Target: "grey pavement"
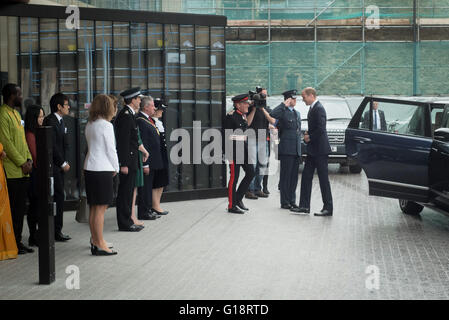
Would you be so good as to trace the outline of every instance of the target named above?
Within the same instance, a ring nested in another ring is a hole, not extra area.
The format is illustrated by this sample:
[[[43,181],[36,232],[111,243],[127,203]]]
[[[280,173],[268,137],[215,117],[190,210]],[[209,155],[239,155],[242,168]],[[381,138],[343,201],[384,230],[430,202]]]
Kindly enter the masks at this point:
[[[449,299],[449,218],[425,208],[419,219],[401,213],[397,200],[368,196],[368,186],[365,174],[353,175],[333,164],[330,168],[330,178],[334,201],[334,217],[299,216],[280,208],[277,176],[270,177],[270,198],[244,201],[250,211],[243,215],[227,214],[225,198],[167,203],[162,206],[171,213],[155,221],[146,221],[144,230],[138,233],[117,232],[115,208],[108,209],[105,221],[105,240],[113,243],[119,255],[111,257],[93,257],[89,252],[89,225],[76,223],[73,212],[65,212],[64,231],[74,238],[66,243],[56,243],[56,281],[51,285],[38,285],[38,252],[19,256],[16,260],[0,261],[0,299]],[[76,265],[80,271],[80,289],[66,289],[66,267]],[[312,211],[320,211],[322,203],[318,180],[315,175],[312,193]],[[370,266],[375,266],[379,272],[379,288],[367,287],[372,281],[372,274],[365,273]]]

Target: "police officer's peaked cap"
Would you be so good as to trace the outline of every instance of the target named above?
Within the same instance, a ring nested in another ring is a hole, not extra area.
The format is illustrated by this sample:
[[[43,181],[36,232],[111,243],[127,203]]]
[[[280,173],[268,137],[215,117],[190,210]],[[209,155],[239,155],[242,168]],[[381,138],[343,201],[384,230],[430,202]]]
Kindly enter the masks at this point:
[[[128,89],[120,93],[121,96],[125,99],[131,99],[135,97],[140,95],[141,94],[140,89],[140,87],[136,87],[134,88]]]
[[[163,110],[167,108],[167,104],[166,106],[164,102],[161,98],[155,98],[154,101],[154,103],[156,110]]]
[[[291,90],[289,90],[282,93],[283,97],[284,95],[284,100],[288,100],[286,99],[291,98],[296,99],[297,97],[297,90],[295,89]]]
[[[242,94],[234,96],[232,99],[232,101],[236,102],[236,103],[244,101],[247,101],[249,99],[249,95],[246,93],[247,94]]]

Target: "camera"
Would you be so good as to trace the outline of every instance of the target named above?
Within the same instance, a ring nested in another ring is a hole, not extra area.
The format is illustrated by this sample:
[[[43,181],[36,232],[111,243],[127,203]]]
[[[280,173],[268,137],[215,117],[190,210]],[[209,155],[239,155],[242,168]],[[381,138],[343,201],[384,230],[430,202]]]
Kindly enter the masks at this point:
[[[249,99],[253,101],[254,103],[254,107],[258,108],[259,107],[266,107],[266,95],[263,93],[262,92],[263,88],[259,86],[257,86],[255,92],[250,90],[248,93],[249,95]]]

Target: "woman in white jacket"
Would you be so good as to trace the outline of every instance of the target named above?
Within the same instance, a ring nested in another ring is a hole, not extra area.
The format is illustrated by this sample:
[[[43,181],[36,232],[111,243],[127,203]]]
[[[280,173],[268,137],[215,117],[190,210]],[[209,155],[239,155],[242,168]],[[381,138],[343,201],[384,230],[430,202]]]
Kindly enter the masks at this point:
[[[115,255],[117,252],[108,248],[108,244],[103,237],[104,215],[106,210],[113,200],[113,178],[119,171],[119,165],[117,153],[113,126],[110,121],[116,113],[113,100],[106,95],[101,94],[96,96],[93,100],[89,110],[89,120],[85,128],[85,132],[88,148],[88,152],[84,164],[84,171],[87,199],[90,209],[89,222],[91,233],[91,251],[92,255]]]

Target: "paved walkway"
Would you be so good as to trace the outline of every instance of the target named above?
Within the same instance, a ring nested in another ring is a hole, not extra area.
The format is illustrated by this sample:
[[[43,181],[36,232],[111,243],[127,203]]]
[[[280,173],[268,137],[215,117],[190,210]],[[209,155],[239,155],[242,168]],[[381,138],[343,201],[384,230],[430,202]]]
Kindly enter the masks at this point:
[[[0,262],[0,299],[449,299],[449,218],[426,209],[419,219],[402,214],[396,200],[368,196],[366,175],[353,175],[332,166],[330,179],[335,204],[334,217],[328,218],[292,215],[288,210],[280,210],[277,177],[269,179],[271,195],[268,199],[244,200],[250,211],[244,215],[226,214],[226,198],[170,203],[163,205],[171,213],[155,221],[147,221],[145,230],[138,233],[118,232],[115,221],[115,208],[108,210],[105,223],[105,238],[114,245],[119,254],[113,257],[94,257],[90,255],[88,225],[75,222],[73,212],[66,212],[64,229],[73,239],[67,243],[56,243],[56,282],[49,286],[38,286],[38,252],[21,256],[15,260]],[[80,290],[66,289],[66,266],[75,265],[80,269]],[[365,283],[376,284],[365,270],[373,264],[379,271],[379,289],[368,290]],[[321,197],[316,176],[312,192],[312,210],[321,210]]]

